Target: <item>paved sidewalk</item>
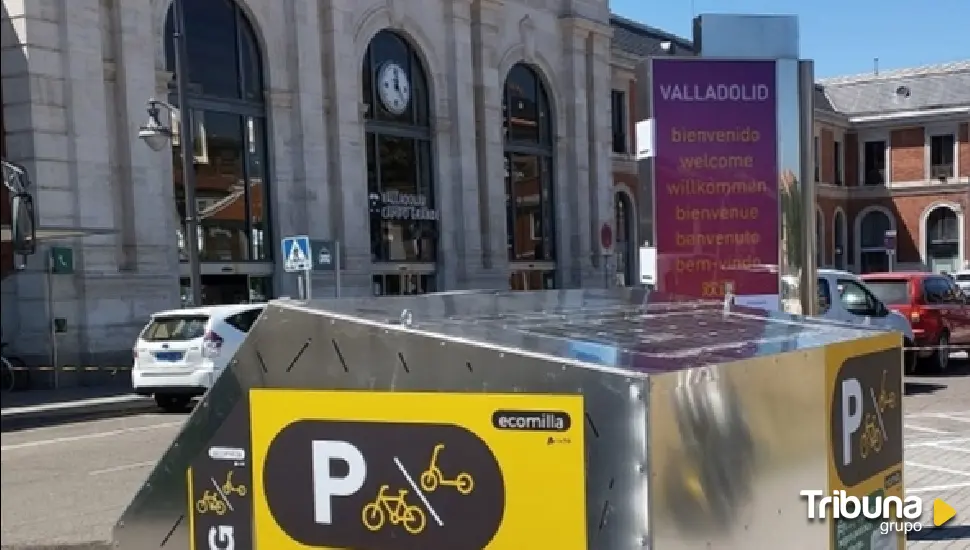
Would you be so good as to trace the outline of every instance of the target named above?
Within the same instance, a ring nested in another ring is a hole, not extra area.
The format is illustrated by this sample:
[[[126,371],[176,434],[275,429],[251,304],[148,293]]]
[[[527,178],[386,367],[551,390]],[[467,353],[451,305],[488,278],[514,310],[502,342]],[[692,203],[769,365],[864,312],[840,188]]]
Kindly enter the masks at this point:
[[[0,423],[3,432],[88,419],[135,414],[152,411],[155,407],[154,401],[150,398],[135,395],[124,389],[116,388],[67,388],[54,390],[33,390],[21,392],[5,393],[0,396]]]
[[[909,494],[924,498],[924,529],[918,533],[910,533],[908,548],[912,550],[965,550],[970,548],[970,361],[955,356],[948,372],[942,376],[911,376],[906,378],[906,396],[904,400],[906,448],[905,453],[905,485]],[[939,497],[954,507],[957,513],[956,517],[940,529],[932,527],[932,500]]]

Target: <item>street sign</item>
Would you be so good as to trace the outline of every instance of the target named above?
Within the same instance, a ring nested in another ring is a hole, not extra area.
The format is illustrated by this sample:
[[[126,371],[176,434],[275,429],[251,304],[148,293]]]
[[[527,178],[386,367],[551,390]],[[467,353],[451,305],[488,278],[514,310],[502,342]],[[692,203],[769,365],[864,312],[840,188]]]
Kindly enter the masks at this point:
[[[66,247],[52,247],[50,250],[50,272],[54,274],[74,274],[74,266],[73,249]]]
[[[311,260],[311,251],[310,240],[307,235],[284,237],[281,242],[282,253],[284,260],[284,268],[286,272],[303,272],[313,270],[313,264]]]
[[[603,223],[601,229],[600,235],[602,248],[607,251],[611,249],[613,244],[613,233],[611,225],[608,223]]]
[[[884,247],[888,253],[895,253],[897,246],[897,230],[886,230],[884,236]]]
[[[326,271],[333,271],[338,263],[339,248],[337,242],[332,240],[319,240],[315,239],[310,241],[313,266],[313,270]]]

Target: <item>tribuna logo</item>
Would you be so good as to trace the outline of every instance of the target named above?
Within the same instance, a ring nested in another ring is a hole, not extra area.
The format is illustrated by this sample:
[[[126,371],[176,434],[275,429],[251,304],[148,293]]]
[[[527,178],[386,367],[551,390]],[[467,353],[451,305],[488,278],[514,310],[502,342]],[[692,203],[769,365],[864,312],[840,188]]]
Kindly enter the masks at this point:
[[[849,495],[843,490],[833,491],[831,496],[823,496],[826,492],[819,490],[804,490],[799,493],[807,502],[809,520],[841,519],[855,519],[861,517],[881,521],[880,530],[884,533],[895,531],[909,532],[922,530],[921,518],[923,509],[922,499],[918,497],[908,497],[904,499],[894,496],[866,496],[860,497]]]

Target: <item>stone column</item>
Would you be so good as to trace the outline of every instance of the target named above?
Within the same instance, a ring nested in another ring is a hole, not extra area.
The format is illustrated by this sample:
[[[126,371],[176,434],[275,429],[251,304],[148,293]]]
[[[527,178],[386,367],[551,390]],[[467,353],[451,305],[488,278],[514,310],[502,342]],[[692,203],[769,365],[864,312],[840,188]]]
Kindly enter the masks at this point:
[[[467,225],[469,231],[478,231],[478,235],[467,242],[472,243],[477,238],[481,252],[481,272],[470,274],[470,287],[508,289],[509,263],[507,247],[506,212],[502,99],[505,75],[498,73],[500,33],[503,17],[504,0],[476,0],[471,7],[471,32],[474,93],[474,115],[478,138],[476,144],[477,176],[478,227]]]
[[[445,2],[446,30],[445,50],[447,98],[438,98],[436,113],[436,142],[438,166],[437,188],[441,215],[441,252],[445,269],[439,284],[443,289],[467,289],[476,287],[474,280],[482,271],[482,249],[477,160],[471,153],[475,150],[477,129],[475,103],[469,100],[475,93],[475,73],[471,21],[471,2],[467,0]]]
[[[574,17],[565,17],[560,20],[563,37],[561,87],[560,104],[555,107],[562,110],[561,120],[565,120],[565,128],[557,131],[556,153],[557,163],[555,195],[558,245],[557,254],[561,287],[566,288],[580,287],[583,283],[583,272],[590,262],[591,243],[589,225],[591,206],[587,200],[590,196],[590,172],[588,103],[589,83],[586,54],[590,31],[584,20]]]
[[[325,122],[329,140],[328,157],[331,177],[335,183],[330,187],[330,215],[334,232],[333,237],[341,240],[345,249],[342,283],[344,296],[371,294],[371,278],[370,235],[366,175],[366,157],[363,140],[363,103],[359,93],[360,86],[351,84],[358,81],[362,65],[362,59],[354,43],[353,23],[358,3],[352,0],[334,0],[322,4],[321,47],[324,52],[324,74],[333,76],[324,80],[324,89],[327,97]]]
[[[607,285],[607,277],[610,273],[608,284],[612,286],[615,256],[608,257],[605,262],[602,255],[606,253],[615,254],[615,250],[603,250],[600,235],[603,224],[608,222],[612,228],[614,244],[619,229],[616,224],[614,206],[614,194],[611,151],[612,129],[611,110],[612,70],[610,63],[611,29],[605,25],[595,25],[587,42],[586,58],[589,81],[588,122],[589,141],[587,154],[589,159],[589,200],[590,252],[593,262],[585,262],[582,278],[584,286],[598,287]]]
[[[293,64],[291,80],[294,84],[292,112],[293,116],[294,146],[293,188],[302,191],[304,199],[303,204],[290,204],[291,209],[300,209],[305,225],[296,232],[308,234],[312,239],[332,239],[337,228],[329,214],[331,210],[331,187],[333,183],[328,163],[328,151],[325,121],[326,82],[334,77],[322,73],[325,47],[322,43],[321,28],[321,8],[315,0],[299,0],[290,4],[287,28],[294,29],[289,55]],[[314,277],[314,297],[333,296],[333,278],[329,273],[315,272]],[[292,275],[287,278],[296,280]]]

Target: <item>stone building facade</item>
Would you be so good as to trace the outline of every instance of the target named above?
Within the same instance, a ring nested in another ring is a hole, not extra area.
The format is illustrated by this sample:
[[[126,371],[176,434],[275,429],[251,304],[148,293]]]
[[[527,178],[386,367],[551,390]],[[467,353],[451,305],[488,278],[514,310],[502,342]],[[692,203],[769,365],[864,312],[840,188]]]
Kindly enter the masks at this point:
[[[296,294],[295,276],[283,274],[279,237],[300,234],[343,242],[343,294],[387,294],[471,288],[524,288],[601,286],[607,275],[600,229],[615,216],[611,110],[613,26],[607,0],[353,0],[192,0],[185,2],[189,91],[186,105],[192,111],[204,293],[209,301],[234,301]],[[61,364],[119,362],[151,312],[180,306],[186,294],[184,203],[176,124],[170,147],[156,153],[137,138],[150,97],[175,103],[171,12],[168,0],[2,1],[4,155],[32,172],[40,228],[65,228],[88,236],[51,242],[73,250],[73,273],[44,276],[48,243],[16,273],[6,264],[2,285],[4,338],[19,355],[42,362],[50,350],[49,317],[65,319],[68,330],[57,337]],[[646,51],[667,39],[661,32],[627,22],[627,49]],[[415,221],[386,206],[398,201],[419,203],[434,214]],[[333,293],[332,277],[322,272],[314,275],[315,296]],[[406,80],[406,97],[386,93],[380,87],[398,88],[395,74]]]

